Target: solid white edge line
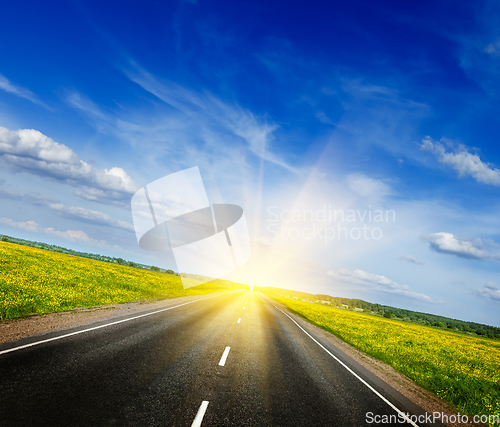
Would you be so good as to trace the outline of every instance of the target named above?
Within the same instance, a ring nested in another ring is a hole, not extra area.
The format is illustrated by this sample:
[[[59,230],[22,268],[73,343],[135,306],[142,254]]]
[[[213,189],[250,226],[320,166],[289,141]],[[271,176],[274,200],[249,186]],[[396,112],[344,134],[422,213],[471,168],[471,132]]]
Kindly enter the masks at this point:
[[[238,323],[242,322],[241,321],[241,318],[239,318],[237,322]]]
[[[124,319],[95,327],[86,329],[47,339],[23,345],[0,351],[0,355],[19,350],[27,348],[41,344],[65,338],[87,332],[99,329],[121,323],[152,315],[173,309],[196,302],[216,297],[222,295],[216,295],[191,301],[175,306],[140,315],[130,318]]]
[[[308,336],[343,367],[360,381],[366,386],[375,394],[379,397],[393,409],[399,414],[403,416],[406,421],[410,424],[415,427],[420,427],[416,424],[394,405],[364,380],[334,355],[320,343],[305,330],[290,316],[288,314],[272,303],[273,306],[284,314],[289,318]]]
[[[208,401],[202,401],[202,402],[193,422],[191,426],[192,427],[200,427],[205,413],[209,403]]]
[[[224,366],[230,350],[230,348],[231,347],[227,346],[224,351],[222,356],[219,362],[219,366]]]

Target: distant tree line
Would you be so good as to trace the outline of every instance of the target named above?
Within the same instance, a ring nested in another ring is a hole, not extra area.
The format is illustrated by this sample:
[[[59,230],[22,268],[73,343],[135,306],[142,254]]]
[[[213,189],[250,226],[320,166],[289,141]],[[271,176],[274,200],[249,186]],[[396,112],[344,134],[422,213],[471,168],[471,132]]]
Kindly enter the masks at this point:
[[[52,251],[96,260],[101,261],[114,263],[135,268],[148,269],[157,272],[162,272],[161,268],[154,266],[149,266],[118,258],[102,255],[77,251],[59,246],[47,244],[42,242],[36,242],[3,235],[0,240],[4,242],[8,242]],[[163,272],[168,274],[179,275],[170,269],[168,270],[163,270]]]
[[[500,328],[473,322],[469,322],[426,313],[417,312],[369,302],[359,299],[353,299],[337,297],[333,297],[325,294],[313,294],[277,288],[267,287],[263,288],[254,288],[268,294],[282,295],[301,300],[306,300],[311,302],[324,301],[329,302],[331,306],[346,308],[352,310],[361,311],[388,318],[434,327],[492,338],[500,339]]]

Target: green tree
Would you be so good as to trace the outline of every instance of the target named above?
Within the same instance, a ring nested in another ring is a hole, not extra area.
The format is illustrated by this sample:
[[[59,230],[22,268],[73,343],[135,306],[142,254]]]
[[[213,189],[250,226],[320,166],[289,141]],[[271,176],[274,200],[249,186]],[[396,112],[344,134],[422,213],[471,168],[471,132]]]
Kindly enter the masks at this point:
[[[3,235],[1,238],[2,241],[4,242],[8,242],[9,240],[7,236]]]
[[[151,266],[150,269],[151,271],[160,272],[160,268],[155,266]]]
[[[389,311],[385,311],[383,315],[383,317],[387,318],[391,318],[392,317],[392,313]]]

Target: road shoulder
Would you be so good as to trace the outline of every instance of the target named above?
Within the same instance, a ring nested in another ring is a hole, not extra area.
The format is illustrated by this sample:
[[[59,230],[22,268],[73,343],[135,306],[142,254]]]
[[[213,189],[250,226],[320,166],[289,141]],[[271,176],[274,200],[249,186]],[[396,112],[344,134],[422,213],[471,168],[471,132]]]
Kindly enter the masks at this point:
[[[364,368],[412,402],[424,410],[429,413],[437,412],[445,414],[449,416],[458,414],[457,410],[434,394],[416,384],[413,380],[398,372],[390,366],[366,354],[361,352],[332,334],[314,325],[305,319],[289,311],[287,307],[271,299],[271,302],[285,311],[308,332],[320,337],[336,347]],[[448,426],[453,427],[477,426],[471,423],[466,424],[462,423],[443,423]]]
[[[40,336],[52,331],[62,331],[76,327],[89,325],[97,321],[102,321],[111,320],[133,314],[165,308],[175,305],[209,296],[214,296],[220,293],[212,293],[205,295],[197,295],[168,299],[157,301],[136,301],[127,303],[87,308],[80,308],[65,312],[57,312],[48,314],[31,316],[24,318],[7,320],[0,322],[0,344],[15,341],[28,337]]]

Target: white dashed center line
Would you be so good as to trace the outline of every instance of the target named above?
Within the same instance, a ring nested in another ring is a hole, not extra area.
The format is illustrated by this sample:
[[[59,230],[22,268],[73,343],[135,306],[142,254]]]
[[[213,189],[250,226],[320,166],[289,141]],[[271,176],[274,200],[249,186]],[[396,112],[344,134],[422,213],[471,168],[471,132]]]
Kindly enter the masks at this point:
[[[230,348],[228,345],[225,349],[223,354],[220,360],[219,365],[220,366],[224,366],[230,350]]]
[[[241,321],[241,318],[239,318],[237,322],[238,323],[242,322]]]
[[[191,427],[200,427],[205,413],[209,403],[208,401],[203,401],[200,406],[200,407],[192,424]]]

